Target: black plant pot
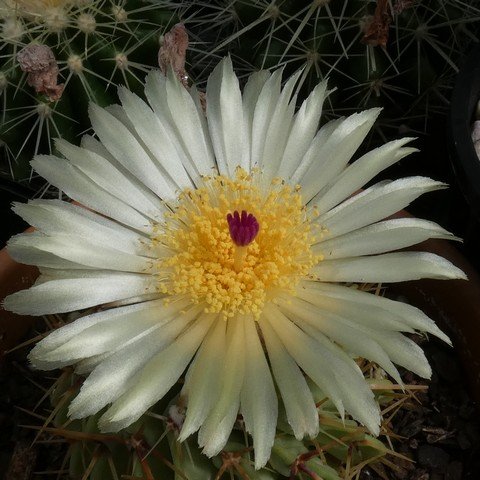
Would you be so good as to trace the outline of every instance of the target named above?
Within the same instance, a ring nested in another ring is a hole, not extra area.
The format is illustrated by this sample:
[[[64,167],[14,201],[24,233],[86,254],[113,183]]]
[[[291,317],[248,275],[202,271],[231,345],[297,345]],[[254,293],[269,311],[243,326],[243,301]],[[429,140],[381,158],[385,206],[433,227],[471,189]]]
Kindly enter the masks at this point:
[[[477,46],[466,59],[458,75],[453,92],[451,103],[449,132],[450,136],[450,155],[458,184],[465,197],[470,209],[473,223],[480,224],[480,160],[477,156],[471,136],[472,125],[477,104],[480,99],[480,46]]]

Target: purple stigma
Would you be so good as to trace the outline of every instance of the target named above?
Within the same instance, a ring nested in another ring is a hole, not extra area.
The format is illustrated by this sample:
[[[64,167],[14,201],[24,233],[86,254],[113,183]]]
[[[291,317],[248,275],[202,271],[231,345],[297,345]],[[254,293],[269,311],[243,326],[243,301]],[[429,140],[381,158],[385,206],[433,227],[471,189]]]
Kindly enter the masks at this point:
[[[240,215],[238,211],[234,211],[232,216],[231,212],[227,216],[227,223],[228,221],[230,235],[236,246],[246,246],[253,242],[259,231],[260,227],[258,222],[254,215],[243,210]]]

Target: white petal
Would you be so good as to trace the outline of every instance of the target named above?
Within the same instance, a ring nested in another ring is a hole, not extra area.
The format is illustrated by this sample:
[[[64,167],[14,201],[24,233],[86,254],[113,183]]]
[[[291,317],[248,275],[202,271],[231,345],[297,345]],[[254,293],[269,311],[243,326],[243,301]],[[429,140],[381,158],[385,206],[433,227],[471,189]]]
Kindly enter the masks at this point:
[[[137,232],[82,207],[58,200],[30,200],[28,204],[14,203],[13,210],[32,226],[46,234],[62,234],[74,232],[76,236],[91,240],[100,244],[114,244],[117,249],[127,253],[144,254],[145,250],[141,242],[146,238]]]
[[[75,166],[87,176],[95,183],[113,195],[149,218],[154,218],[158,217],[158,213],[164,209],[159,199],[150,192],[144,190],[133,175],[123,169],[123,172],[120,171],[105,158],[100,156],[95,153],[71,144],[62,139],[57,139],[55,145],[59,152],[67,158],[71,164]]]
[[[11,258],[17,262],[25,264],[51,268],[66,269],[88,269],[89,267],[61,258],[51,253],[27,246],[23,245],[13,236],[9,241],[7,245],[8,252]]]
[[[99,421],[99,425],[102,431],[117,431],[128,426],[138,419],[143,413],[166,394],[178,379],[188,365],[216,316],[211,314],[202,314],[195,322],[164,350],[152,357],[137,375],[127,391],[103,414]]]
[[[266,178],[272,178],[278,175],[279,166],[283,156],[288,139],[292,124],[296,101],[292,96],[293,89],[302,71],[298,71],[297,73],[291,76],[283,88],[281,94],[276,103],[274,111],[270,119],[266,136],[264,141],[265,143],[261,159],[260,166]]]
[[[244,89],[242,98],[247,119],[248,119],[247,125],[252,126],[254,113],[259,97],[265,84],[272,74],[266,70],[260,70],[250,75]]]
[[[334,374],[328,353],[316,342],[302,331],[281,312],[278,308],[273,305],[267,305],[263,313],[265,318],[278,336],[288,352],[299,366],[329,397],[341,415],[343,416],[344,412],[343,400],[338,386],[334,378]]]
[[[357,420],[367,427],[373,435],[378,436],[379,432],[380,418],[379,404],[375,401],[373,393],[364,378],[363,374],[355,362],[351,359],[341,350],[324,336],[319,330],[315,329],[306,323],[295,319],[295,322],[309,335],[329,350],[331,355],[330,368],[332,368],[337,383],[342,393],[343,402],[347,411]],[[344,362],[338,362],[343,356]]]
[[[86,134],[81,137],[80,146],[106,159],[113,165],[118,169],[124,168],[122,166],[105,147],[99,140],[91,135]],[[149,191],[146,188],[145,191]]]
[[[388,356],[382,348],[375,340],[372,336],[367,334],[352,321],[346,319],[334,314],[320,310],[313,305],[297,299],[292,299],[290,303],[279,298],[278,303],[282,311],[301,319],[320,331],[332,340],[356,356],[362,357],[377,363],[399,383],[403,383],[397,370],[391,362]]]
[[[217,65],[208,79],[206,91],[207,101],[207,120],[214,150],[220,173],[232,176],[238,166],[248,171],[250,166],[248,139],[243,111],[242,100],[238,80],[233,71],[231,60],[228,56]]]
[[[213,147],[211,143],[210,132],[209,132],[207,120],[205,112],[204,98],[202,99],[201,95],[194,85],[192,85],[189,90],[189,92],[192,98],[198,113],[198,116],[205,140],[209,146],[211,150],[211,159],[208,160],[208,175],[214,174],[218,174],[218,170],[213,151]]]
[[[260,324],[265,341],[274,377],[280,391],[287,416],[287,419],[293,431],[296,438],[300,440],[306,435],[314,438],[318,433],[319,429],[318,414],[313,397],[302,373],[295,362],[289,354],[268,322],[260,320]]]
[[[170,315],[157,314],[156,322],[152,322],[151,326],[141,332],[131,338],[129,342],[121,345],[110,355],[96,366],[83,384],[79,393],[70,405],[69,414],[74,418],[82,418],[94,414],[129,390],[136,388],[137,375],[141,375],[141,369],[155,356],[174,343],[183,330],[199,315],[200,310],[197,306],[182,314]]]
[[[339,401],[353,417],[364,424],[373,433],[378,435],[380,420],[379,410],[373,395],[356,363],[317,330],[294,316],[290,320],[285,317],[278,308],[270,304],[265,309],[264,313],[289,352],[304,371],[329,397],[337,407]],[[340,412],[343,416],[343,408]]]
[[[162,199],[173,199],[176,195],[162,173],[136,139],[125,126],[110,113],[103,109],[91,103],[89,110],[89,114],[93,128],[104,145],[115,158],[129,171]]]
[[[215,164],[211,165],[211,159],[202,160],[198,167],[193,162],[183,144],[179,129],[181,129],[182,119],[176,115],[176,111],[171,111],[167,97],[167,80],[164,75],[160,75],[156,72],[151,72],[146,76],[145,94],[158,120],[159,135],[171,145],[169,151],[173,147],[180,162],[188,173],[193,183],[197,183],[200,172],[206,170],[206,174],[212,174],[211,169],[215,169]],[[208,135],[209,135],[204,116],[197,104],[195,104],[205,140],[209,145]]]
[[[108,352],[101,355],[96,355],[85,359],[78,362],[75,366],[75,373],[79,375],[86,376],[92,372],[97,366],[112,355],[113,355],[113,352]]]
[[[316,152],[316,157],[312,163],[298,183],[302,186],[302,196],[305,202],[309,201],[338,174],[344,169],[355,152],[363,141],[368,132],[371,128],[380,113],[380,109],[377,108],[351,115],[340,123]]]
[[[171,111],[173,121],[176,127],[176,132],[182,143],[183,149],[188,155],[192,163],[198,171],[200,175],[211,175],[215,166],[215,162],[210,137],[204,134],[202,123],[203,112],[200,113],[187,89],[181,84],[173,70],[169,69],[166,85],[167,102]]]
[[[133,318],[137,314],[142,315],[146,312],[151,313],[157,311],[159,320],[177,313],[184,308],[189,303],[185,300],[173,302],[167,306],[164,305],[164,299],[157,300],[116,308],[112,308],[101,312],[83,316],[72,322],[52,332],[35,346],[30,355],[32,362],[39,356],[60,347],[87,329],[99,325],[103,325],[107,322],[114,322],[119,318]]]
[[[126,114],[134,126],[138,134],[157,161],[173,180],[176,184],[178,188],[191,188],[193,184],[182,162],[182,158],[177,152],[183,148],[172,142],[165,128],[155,113],[137,96],[124,88],[119,88],[119,96]]]
[[[261,469],[269,460],[275,436],[278,412],[278,401],[269,367],[256,329],[255,322],[253,318],[245,322],[245,374],[241,394],[241,409],[246,429],[252,436],[255,455],[255,469]]]
[[[149,275],[126,273],[107,273],[103,272],[93,273],[89,276],[86,272],[81,272],[82,278],[70,278],[49,281],[34,286],[29,289],[20,291],[5,298],[4,303],[4,308],[19,314],[40,315],[69,312],[125,298],[143,293],[150,287],[151,279]],[[73,277],[76,272],[72,272]]]
[[[450,340],[436,325],[433,321],[417,308],[405,303],[392,300],[382,296],[369,293],[350,287],[339,285],[316,282],[303,282],[298,291],[301,297],[320,307],[351,319],[356,319],[373,329],[382,328],[376,323],[367,322],[367,316],[380,323],[383,319],[384,327],[392,330],[409,331],[402,328],[402,325],[430,333],[450,344]]]
[[[323,105],[325,98],[328,94],[326,90],[327,86],[327,81],[323,81],[317,85],[306,100],[302,104],[299,110],[295,115],[293,123],[278,171],[278,176],[282,178],[290,178],[298,166],[300,161],[305,155],[317,132]]]
[[[27,262],[32,260],[28,255],[28,251],[44,252],[48,255],[51,254],[79,265],[75,268],[85,268],[83,266],[92,268],[141,273],[152,270],[152,259],[120,251],[105,244],[99,244],[81,237],[77,237],[73,235],[61,235],[47,236],[36,233],[25,233],[11,238],[8,244],[9,252],[19,261]],[[37,260],[31,264],[50,267],[50,258],[39,255]],[[24,256],[25,248],[28,248]]]
[[[381,182],[352,197],[316,219],[319,224],[326,228],[325,237],[334,237],[373,223],[389,216],[404,208],[421,195],[428,192],[446,188],[445,184],[423,177],[411,177],[389,182]]]
[[[107,316],[108,320],[96,319],[95,315],[81,319],[83,323],[96,323],[71,336],[72,330],[63,333],[63,338],[69,333],[71,338],[55,348],[47,349],[43,346],[32,352],[32,361],[51,363],[61,367],[75,363],[79,360],[121,349],[132,339],[153,327],[157,328],[179,313],[178,304],[174,310],[163,305],[161,300],[150,302],[143,302],[139,308],[123,307],[118,310],[113,318]]]
[[[261,70],[250,75],[243,91],[243,96],[242,96],[246,127],[246,131],[248,139],[248,144],[252,146],[252,139],[254,132],[253,125],[255,110],[259,97],[265,84],[270,77],[271,73],[265,70]],[[250,152],[250,169],[254,166],[252,159],[252,155]]]
[[[459,239],[435,223],[424,220],[412,218],[400,218],[377,223],[334,238],[319,242],[311,249],[317,254],[322,254],[326,260],[349,257],[382,253],[407,247],[424,241],[430,238],[440,238],[454,240]]]
[[[369,297],[378,297],[376,295],[360,291],[356,289],[332,284],[328,284],[317,282],[303,282],[297,290],[297,296],[316,306],[321,312],[325,311],[330,312],[353,321],[358,324],[364,325],[373,329],[382,329],[405,332],[414,333],[415,330],[411,327],[410,322],[405,321],[402,316],[393,311],[393,307],[389,309],[381,307],[382,303],[378,304],[374,301],[369,303]],[[419,310],[420,316],[424,316]],[[359,292],[359,297],[355,294]],[[392,302],[396,304],[400,302]]]
[[[151,161],[151,165],[146,168],[153,166],[154,170],[158,170],[164,182],[168,185],[168,189],[175,192],[179,190],[179,186],[169,173],[169,172],[158,160],[145,143],[146,138],[143,138],[138,132],[136,128],[138,125],[138,119],[134,117],[133,121],[131,120],[122,106],[116,104],[105,107],[105,111],[110,114],[126,127],[136,141],[140,148],[139,151],[143,151]],[[155,118],[154,129],[160,133],[163,129],[163,125],[159,123],[157,118]],[[121,162],[115,161],[122,169],[127,171],[128,174],[132,175]],[[145,110],[144,114],[148,115],[149,108],[142,101],[142,106]],[[162,141],[158,135],[157,142]],[[177,148],[181,151],[181,146]],[[149,190],[152,195],[153,194],[152,190]],[[183,159],[183,150],[181,155]],[[175,142],[176,146],[179,142]],[[128,168],[132,168],[131,164]]]
[[[322,261],[313,269],[313,273],[322,281],[331,282],[341,282],[382,283],[416,280],[423,278],[446,279],[466,279],[465,274],[451,263],[445,259],[434,254],[423,252],[397,252],[373,256],[359,257]]]
[[[431,378],[431,369],[427,360],[421,348],[413,341],[401,334],[396,332],[376,331],[371,330],[369,333],[382,347],[386,352],[392,361],[402,366],[423,378]]]
[[[258,97],[253,114],[251,128],[251,167],[263,165],[263,158],[268,129],[275,110],[276,105],[279,100],[281,89],[281,82],[282,70],[280,69],[274,72],[266,81]]]
[[[208,334],[201,346],[192,365],[189,369],[181,395],[187,395],[187,407],[185,420],[177,441],[181,442],[199,429],[207,417],[219,395],[221,387],[219,380],[225,360],[226,346],[226,327],[227,323],[222,319],[218,319],[212,330]]]
[[[240,401],[240,394],[244,378],[245,362],[245,338],[244,325],[245,319],[241,317],[235,317],[228,320],[227,333],[227,350],[221,376],[219,380],[222,386],[219,398],[200,429],[198,437],[199,446],[203,448],[203,453],[210,457],[218,454],[225,445],[229,437],[238,414]]]
[[[41,176],[64,192],[70,197],[83,205],[133,228],[144,231],[148,229],[148,219],[130,206],[99,186],[78,169],[64,160],[57,157],[51,156],[41,155],[32,160],[31,165]]]
[[[146,197],[151,204],[158,205],[158,196],[156,195],[141,182],[134,177],[129,170],[128,170],[112,155],[100,141],[90,135],[83,135],[81,141],[81,147],[92,152],[105,159],[127,178],[131,180],[137,190],[141,191],[141,198]],[[122,117],[126,117],[127,121],[131,124],[123,108],[117,105],[116,106],[122,111]]]
[[[318,158],[318,152],[321,150],[335,130],[345,121],[345,117],[342,117],[328,122],[322,126],[315,136],[304,156],[300,159],[296,168],[289,179],[291,184],[298,184],[304,176],[306,172]]]
[[[399,140],[389,142],[367,153],[347,167],[336,179],[331,182],[331,186],[313,200],[318,209],[319,215],[324,213],[344,200],[362,187],[379,173],[383,170],[396,163],[406,156],[417,151],[415,148],[400,148],[414,139],[406,137]]]

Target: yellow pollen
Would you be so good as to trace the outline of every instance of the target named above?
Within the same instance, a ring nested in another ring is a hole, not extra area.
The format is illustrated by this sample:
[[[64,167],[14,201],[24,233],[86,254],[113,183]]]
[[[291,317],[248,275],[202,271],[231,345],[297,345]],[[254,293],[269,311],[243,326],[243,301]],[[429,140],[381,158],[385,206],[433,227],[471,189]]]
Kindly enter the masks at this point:
[[[262,174],[256,171],[250,175],[238,168],[234,179],[220,175],[203,178],[203,184],[196,190],[188,189],[181,192],[176,205],[170,205],[172,213],[167,215],[165,223],[153,225],[152,248],[170,252],[158,259],[159,291],[168,295],[188,295],[194,304],[204,304],[206,312],[223,313],[225,318],[241,314],[250,314],[258,318],[266,302],[285,292],[294,293],[297,284],[321,258],[312,252],[311,247],[315,242],[315,236],[299,191],[278,178],[265,187]],[[260,226],[259,233],[251,243],[243,247],[236,246],[232,241],[226,217],[228,213],[243,210],[254,215]]]

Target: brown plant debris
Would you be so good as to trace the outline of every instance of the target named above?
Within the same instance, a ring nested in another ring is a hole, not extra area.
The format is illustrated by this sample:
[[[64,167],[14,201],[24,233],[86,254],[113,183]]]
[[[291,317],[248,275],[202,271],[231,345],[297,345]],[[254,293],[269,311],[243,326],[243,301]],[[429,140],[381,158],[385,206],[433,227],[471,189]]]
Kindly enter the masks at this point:
[[[36,460],[37,455],[37,451],[36,447],[32,446],[27,442],[23,441],[20,441],[16,443],[14,451],[12,455],[8,470],[3,480],[30,480]]]
[[[364,35],[362,39],[362,42],[368,45],[386,47],[389,36],[389,28],[392,18],[390,11],[389,2],[388,0],[377,0],[376,8],[373,16],[369,18],[364,27]]]
[[[161,70],[165,75],[167,72],[169,67],[171,67],[184,86],[188,88],[188,76],[185,70],[186,53],[189,43],[188,35],[184,26],[182,23],[178,23],[167,33],[164,36],[163,41],[158,54],[158,62]]]
[[[52,50],[47,45],[32,44],[25,47],[17,53],[17,59],[22,70],[28,74],[27,79],[27,83],[35,89],[36,93],[41,93],[46,95],[50,101],[54,101],[59,100],[63,92],[64,84],[58,84],[58,79],[59,69]]]

